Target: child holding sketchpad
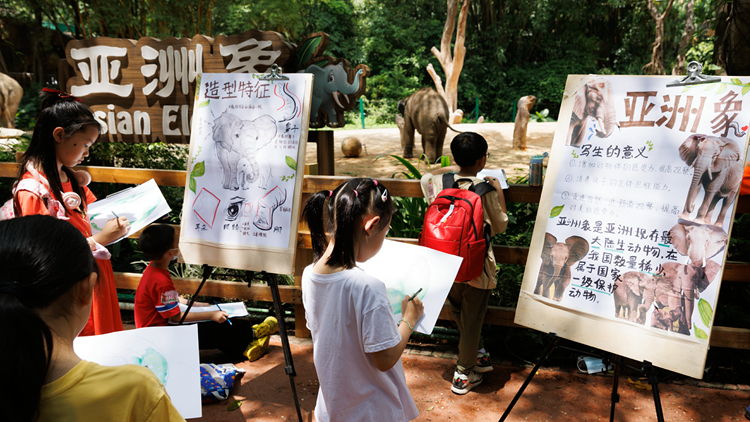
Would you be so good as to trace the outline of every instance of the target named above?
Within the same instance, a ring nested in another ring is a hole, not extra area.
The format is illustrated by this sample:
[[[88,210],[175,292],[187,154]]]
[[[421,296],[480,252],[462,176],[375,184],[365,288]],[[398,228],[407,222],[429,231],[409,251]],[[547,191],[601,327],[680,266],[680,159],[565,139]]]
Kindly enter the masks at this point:
[[[188,303],[185,299],[180,297],[173,284],[168,268],[169,263],[178,257],[178,248],[173,248],[175,237],[174,227],[167,225],[151,225],[142,232],[139,239],[141,250],[151,262],[144,272],[136,291],[135,304],[135,319],[136,327],[162,326],[179,323],[183,314],[179,308],[179,302]],[[263,323],[255,325],[244,319],[235,319],[229,320],[226,312],[220,310],[208,312],[189,312],[185,319],[186,323],[197,321],[199,349],[221,349],[224,353],[237,357],[243,355],[251,361],[259,359],[266,351],[270,336],[279,328],[275,317],[267,317]],[[209,304],[196,302],[193,307],[209,306]]]
[[[476,278],[456,281],[449,292],[448,298],[453,318],[460,332],[458,364],[454,374],[451,390],[457,394],[465,394],[482,382],[482,373],[493,370],[489,357],[482,343],[481,332],[490,294],[496,286],[496,262],[491,245],[488,245],[484,261],[480,262],[484,269],[472,268],[468,270],[479,274]],[[487,176],[484,181],[476,176],[486,165],[488,154],[488,144],[481,135],[471,132],[464,132],[455,137],[451,143],[451,152],[457,165],[442,168],[424,175],[421,180],[421,187],[428,204],[433,203],[443,189],[455,187],[465,190],[474,187],[479,193],[487,191],[480,195],[484,222],[484,227],[490,226],[490,237],[505,231],[508,221],[507,211],[502,188],[497,178]],[[485,189],[477,188],[486,181],[492,186]],[[446,187],[446,182],[452,185]]]

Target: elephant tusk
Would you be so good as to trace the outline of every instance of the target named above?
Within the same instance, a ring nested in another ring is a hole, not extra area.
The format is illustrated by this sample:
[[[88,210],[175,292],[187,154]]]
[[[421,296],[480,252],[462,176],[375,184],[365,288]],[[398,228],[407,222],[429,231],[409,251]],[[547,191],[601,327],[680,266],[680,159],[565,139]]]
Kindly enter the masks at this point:
[[[341,103],[339,99],[339,93],[338,91],[334,91],[333,94],[334,101],[335,101],[337,105],[343,109],[345,108]]]
[[[702,261],[702,267],[705,268],[706,266],[706,259],[704,254]]]

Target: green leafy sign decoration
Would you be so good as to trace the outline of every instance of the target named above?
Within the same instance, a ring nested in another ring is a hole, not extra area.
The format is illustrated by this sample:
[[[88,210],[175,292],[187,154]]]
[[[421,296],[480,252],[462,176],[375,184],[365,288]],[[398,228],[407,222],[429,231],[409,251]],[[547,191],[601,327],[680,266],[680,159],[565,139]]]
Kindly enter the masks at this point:
[[[559,216],[562,211],[564,207],[564,205],[560,205],[562,206],[556,206],[552,208],[550,214],[550,218],[553,218]]]
[[[200,177],[205,174],[205,163],[206,162],[202,161],[194,165],[193,169],[190,174],[189,189],[194,193],[196,193],[197,183],[195,178]]]

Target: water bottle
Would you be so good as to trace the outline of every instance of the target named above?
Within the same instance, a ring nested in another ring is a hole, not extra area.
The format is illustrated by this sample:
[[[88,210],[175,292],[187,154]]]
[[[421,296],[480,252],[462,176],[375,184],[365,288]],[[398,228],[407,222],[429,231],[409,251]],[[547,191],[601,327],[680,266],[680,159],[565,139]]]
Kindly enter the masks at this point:
[[[529,183],[530,186],[541,186],[543,177],[543,159],[549,155],[546,151],[543,155],[535,155],[530,158]]]

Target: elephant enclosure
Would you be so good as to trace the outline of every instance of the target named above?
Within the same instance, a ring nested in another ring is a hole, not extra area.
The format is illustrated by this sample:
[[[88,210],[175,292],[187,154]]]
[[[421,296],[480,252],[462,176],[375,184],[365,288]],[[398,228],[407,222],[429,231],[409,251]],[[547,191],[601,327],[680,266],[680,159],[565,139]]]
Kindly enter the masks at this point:
[[[382,155],[403,155],[399,130],[395,128],[376,129],[334,130],[334,148],[335,174],[345,176],[383,178],[398,177],[393,175],[406,170],[397,160],[386,157],[375,160]],[[513,131],[514,123],[453,124],[455,130],[476,132],[483,135],[488,143],[490,155],[487,168],[503,168],[509,180],[528,175],[530,156],[550,151],[557,122],[541,123],[530,122],[527,128],[527,151],[512,150]],[[359,158],[346,158],[341,150],[341,143],[348,137],[357,137],[364,146]],[[306,163],[317,163],[317,146],[313,143],[307,143]],[[450,142],[458,133],[448,129],[442,155],[450,155]],[[417,158],[422,152],[421,135],[415,132],[414,154]],[[424,173],[428,170],[426,164],[422,163],[417,168]],[[417,160],[412,158],[413,164]]]

